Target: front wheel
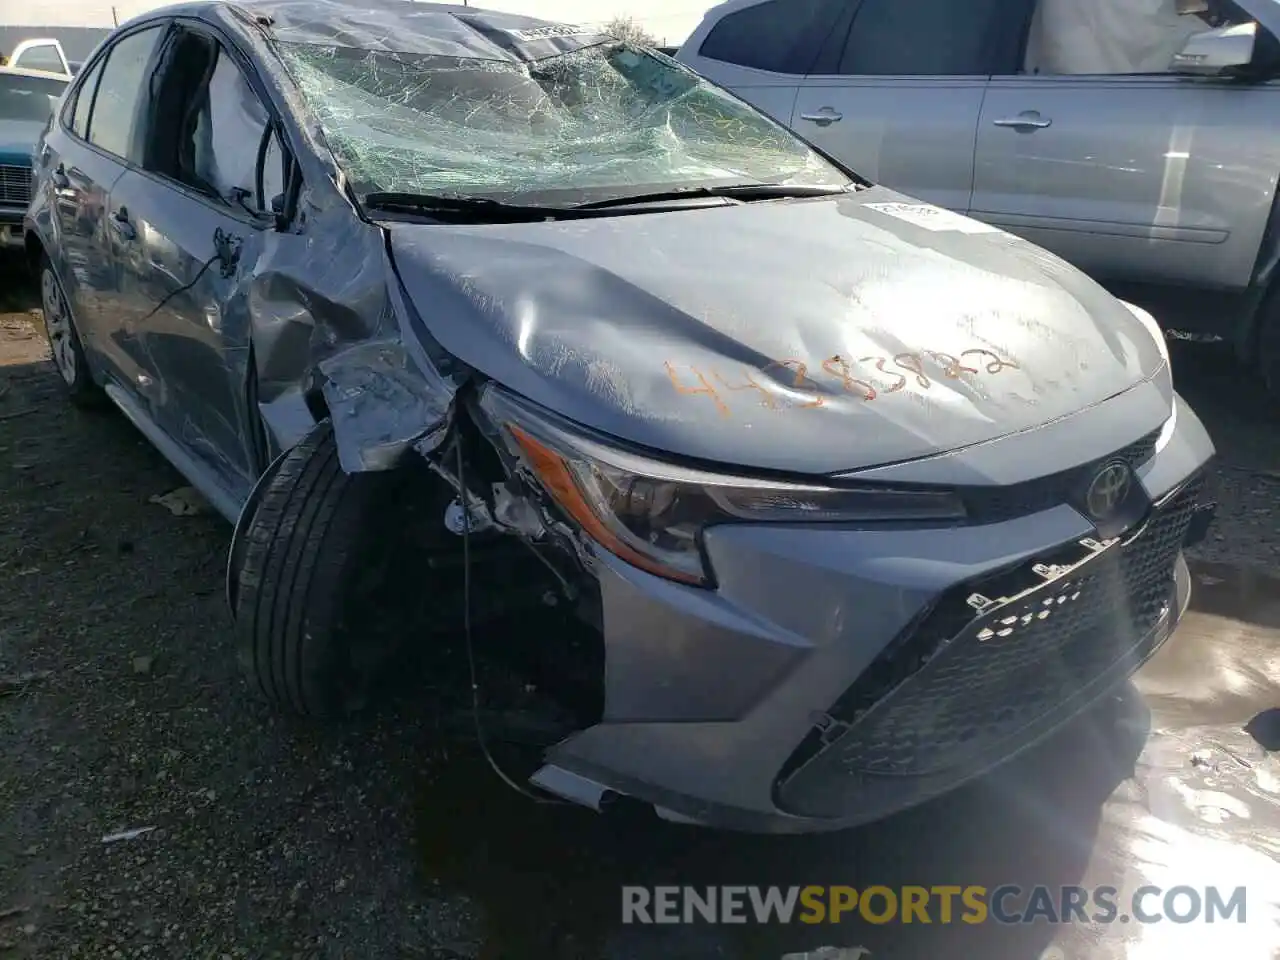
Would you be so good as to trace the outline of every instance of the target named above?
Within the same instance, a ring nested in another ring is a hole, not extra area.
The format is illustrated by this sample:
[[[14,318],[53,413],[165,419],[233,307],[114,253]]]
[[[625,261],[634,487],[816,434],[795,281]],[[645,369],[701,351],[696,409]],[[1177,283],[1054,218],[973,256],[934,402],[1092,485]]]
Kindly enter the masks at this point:
[[[97,407],[102,405],[104,395],[92,378],[69,301],[47,255],[42,254],[39,262],[42,314],[53,362],[71,402],[81,407]]]
[[[342,470],[332,429],[326,420],[280,460],[244,527],[243,546],[234,559],[236,584],[233,596],[239,660],[250,685],[271,703],[300,715],[341,716],[362,709],[404,637],[405,591],[399,582],[406,571],[403,529],[412,491],[407,470],[349,475]]]

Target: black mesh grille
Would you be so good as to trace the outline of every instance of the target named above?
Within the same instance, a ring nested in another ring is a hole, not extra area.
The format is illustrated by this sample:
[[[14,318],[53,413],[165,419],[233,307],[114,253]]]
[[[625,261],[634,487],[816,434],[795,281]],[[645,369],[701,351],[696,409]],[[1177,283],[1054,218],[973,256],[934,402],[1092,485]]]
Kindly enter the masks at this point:
[[[1069,502],[1083,490],[1089,480],[1103,463],[1118,459],[1127,462],[1135,469],[1153,457],[1160,430],[1158,429],[1119,450],[1112,455],[1080,465],[1069,470],[1017,484],[997,487],[966,487],[959,490],[971,520],[987,523],[1037,513]]]
[[[860,677],[823,718],[826,731],[802,745],[779,779],[813,780],[809,761],[825,776],[905,775],[926,776],[972,764],[1007,741],[1011,749],[1024,729],[1083,694],[1090,685],[1133,652],[1169,608],[1174,564],[1202,492],[1203,480],[1195,480],[1155,509],[1141,531],[1104,549],[1076,544],[1043,561],[1074,568],[1050,580],[1031,563],[951,590]],[[974,608],[990,598],[985,613]]]

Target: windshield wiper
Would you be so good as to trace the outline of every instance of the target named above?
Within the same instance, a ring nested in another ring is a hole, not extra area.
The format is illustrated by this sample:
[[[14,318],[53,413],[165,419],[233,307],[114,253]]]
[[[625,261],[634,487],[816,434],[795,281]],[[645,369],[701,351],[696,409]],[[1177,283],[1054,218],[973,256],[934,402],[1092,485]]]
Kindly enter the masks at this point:
[[[370,192],[363,197],[363,203],[366,208],[393,212],[397,211],[489,222],[497,221],[512,222],[534,221],[563,216],[569,212],[566,208],[512,204],[486,197],[470,197],[398,192]]]
[[[702,198],[727,198],[745,202],[796,197],[810,197],[831,196],[851,192],[856,186],[779,184],[733,184],[718,186],[679,187],[661,191],[620,196],[575,205],[569,209],[599,209],[628,205]]]

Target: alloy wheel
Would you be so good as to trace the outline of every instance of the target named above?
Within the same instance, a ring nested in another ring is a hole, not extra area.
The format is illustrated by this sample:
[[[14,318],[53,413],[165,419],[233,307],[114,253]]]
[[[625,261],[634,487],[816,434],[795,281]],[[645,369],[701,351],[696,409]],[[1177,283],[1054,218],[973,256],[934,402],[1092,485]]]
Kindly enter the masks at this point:
[[[75,386],[79,376],[74,332],[69,307],[51,267],[46,265],[42,272],[41,285],[43,316],[54,362],[60,375],[68,386]]]

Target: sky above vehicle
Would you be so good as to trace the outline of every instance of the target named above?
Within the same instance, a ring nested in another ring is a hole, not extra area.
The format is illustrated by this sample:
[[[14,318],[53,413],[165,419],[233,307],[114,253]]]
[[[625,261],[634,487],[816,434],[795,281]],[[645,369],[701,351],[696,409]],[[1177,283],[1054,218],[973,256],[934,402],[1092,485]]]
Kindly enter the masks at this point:
[[[580,24],[599,24],[618,16],[631,16],[661,41],[674,45],[682,41],[692,30],[712,3],[707,0],[478,0],[469,0],[473,6]],[[56,4],[32,4],[17,0],[0,0],[0,25],[21,26],[111,27],[114,21],[123,22],[133,16],[166,4],[169,0],[66,0]]]

